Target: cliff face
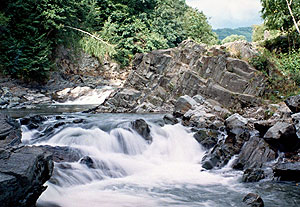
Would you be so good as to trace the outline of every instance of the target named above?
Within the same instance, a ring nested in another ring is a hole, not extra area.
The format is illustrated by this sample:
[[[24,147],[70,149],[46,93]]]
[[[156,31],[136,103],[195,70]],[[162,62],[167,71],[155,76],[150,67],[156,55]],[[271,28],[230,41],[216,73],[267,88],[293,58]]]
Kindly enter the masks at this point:
[[[260,103],[259,96],[264,92],[264,78],[263,74],[252,67],[245,61],[230,57],[225,47],[214,47],[207,49],[206,45],[198,44],[190,40],[186,40],[177,47],[165,50],[159,50],[144,54],[137,54],[133,62],[132,70],[125,84],[126,89],[116,92],[107,102],[106,107],[114,105],[118,108],[118,103],[125,101],[120,99],[120,93],[128,94],[124,90],[131,89],[130,94],[134,94],[130,99],[130,106],[132,111],[150,111],[154,108],[159,111],[168,111],[173,100],[182,95],[194,96],[198,94],[217,101],[226,107],[233,108],[242,108],[246,106],[252,106]]]

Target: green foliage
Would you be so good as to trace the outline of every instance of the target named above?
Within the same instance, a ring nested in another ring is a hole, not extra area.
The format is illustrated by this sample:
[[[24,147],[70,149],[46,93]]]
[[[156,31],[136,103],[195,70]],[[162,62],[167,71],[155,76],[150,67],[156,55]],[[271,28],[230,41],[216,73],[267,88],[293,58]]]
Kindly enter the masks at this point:
[[[46,80],[48,71],[52,68],[52,57],[56,47],[61,44],[69,45],[77,52],[80,47],[90,54],[100,58],[108,56],[118,61],[123,65],[128,65],[135,54],[163,48],[175,47],[189,36],[196,41],[206,43],[213,43],[216,38],[203,13],[188,7],[184,0],[38,0],[30,0],[26,1],[16,0],[8,0],[1,5],[0,14],[0,50],[1,72],[28,81],[36,80],[41,81]],[[98,38],[91,37],[93,35]]]
[[[266,73],[268,73],[269,60],[268,59],[266,55],[264,54],[260,54],[250,59],[249,62],[252,66],[258,70],[262,71]]]
[[[239,27],[241,28],[236,28],[234,29],[230,28],[226,28],[213,30],[218,36],[220,40],[222,40],[231,35],[241,35],[245,36],[247,41],[250,42],[252,41],[252,28],[250,27]]]
[[[246,40],[246,37],[241,35],[231,35],[229,36],[224,39],[223,39],[221,43],[223,44],[236,41],[239,40]]]
[[[217,36],[213,31],[212,33],[212,28],[208,23],[206,16],[201,12],[196,9],[192,8],[188,8],[186,12],[185,13],[183,20],[183,27],[186,32],[186,35],[190,38],[196,41],[196,42],[210,44],[216,44],[217,42]]]
[[[279,55],[278,62],[280,69],[285,75],[291,77],[292,80],[299,86],[300,86],[300,50],[296,51],[294,50],[289,53],[281,54]]]

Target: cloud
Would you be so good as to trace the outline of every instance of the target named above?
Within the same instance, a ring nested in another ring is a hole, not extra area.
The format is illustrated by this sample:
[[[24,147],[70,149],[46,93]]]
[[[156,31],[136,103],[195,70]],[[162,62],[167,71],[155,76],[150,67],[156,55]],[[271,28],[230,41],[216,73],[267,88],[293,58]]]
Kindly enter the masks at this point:
[[[204,12],[204,13],[209,19],[210,24],[212,25],[214,29],[228,27],[233,28],[237,27],[250,26],[254,24],[258,24],[262,23],[262,18],[261,20],[260,13],[261,7],[260,0],[185,0],[189,6],[195,7]]]

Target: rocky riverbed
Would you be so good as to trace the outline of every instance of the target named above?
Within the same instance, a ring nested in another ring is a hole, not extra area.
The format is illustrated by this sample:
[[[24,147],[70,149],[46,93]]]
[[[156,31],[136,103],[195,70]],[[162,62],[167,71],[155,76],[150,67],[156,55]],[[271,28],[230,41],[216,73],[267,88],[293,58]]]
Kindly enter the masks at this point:
[[[0,104],[3,109],[12,108],[17,110],[25,108],[31,108],[44,104],[80,102],[84,104],[92,103],[91,97],[96,97],[93,103],[98,106],[83,112],[96,114],[105,112],[122,113],[167,113],[162,120],[157,121],[157,125],[172,125],[180,123],[193,132],[193,137],[206,152],[200,163],[204,171],[217,170],[229,165],[235,170],[243,171],[242,182],[261,182],[265,180],[300,182],[300,95],[287,98],[284,102],[273,104],[262,103],[261,95],[265,93],[265,78],[263,74],[249,65],[244,59],[257,54],[251,45],[242,42],[225,46],[209,48],[187,40],[175,48],[136,55],[130,73],[122,73],[116,75],[117,66],[109,63],[101,64],[91,57],[83,54],[81,59],[75,65],[66,53],[70,52],[62,47],[57,63],[64,71],[60,73],[54,72],[49,82],[43,86],[33,84],[29,85],[3,78],[0,84],[1,88]],[[71,125],[79,125],[87,121],[83,119],[71,118],[65,122],[64,117],[56,116],[53,124],[45,126],[40,125],[49,119],[44,116],[32,116],[21,119],[19,123],[3,114],[0,117],[2,128],[0,135],[0,189],[1,193],[0,200],[6,206],[33,206],[40,195],[45,189],[43,185],[50,177],[53,169],[52,156],[55,162],[80,162],[92,168],[93,162],[89,157],[82,158],[82,154],[69,148],[58,146],[29,147],[21,143],[20,123],[24,126],[28,129],[38,131],[40,137],[51,137],[61,127]],[[143,119],[136,119],[130,126],[150,144],[152,143],[151,128]],[[254,194],[250,194],[243,198],[246,206],[264,206],[260,198]],[[235,53],[242,55],[242,59],[235,58]],[[86,74],[84,68],[89,68]]]

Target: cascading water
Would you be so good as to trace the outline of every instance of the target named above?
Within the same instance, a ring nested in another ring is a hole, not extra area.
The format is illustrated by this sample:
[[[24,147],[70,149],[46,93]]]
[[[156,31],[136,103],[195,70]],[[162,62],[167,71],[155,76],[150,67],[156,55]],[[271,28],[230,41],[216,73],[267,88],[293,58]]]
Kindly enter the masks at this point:
[[[242,173],[231,170],[228,166],[222,170],[206,171],[201,167],[201,160],[206,153],[194,138],[192,133],[186,128],[179,124],[175,125],[166,125],[161,127],[151,122],[151,120],[158,120],[161,115],[143,115],[151,127],[152,144],[147,141],[131,128],[130,122],[136,119],[138,115],[114,114],[90,115],[78,114],[62,118],[70,124],[61,124],[50,133],[44,133],[38,130],[29,130],[23,126],[23,142],[30,145],[48,145],[54,147],[66,147],[81,157],[79,161],[55,163],[55,169],[53,177],[47,182],[48,188],[39,199],[38,206],[82,207],[86,206],[101,207],[122,207],[185,206],[241,206],[242,197],[249,192],[248,186],[238,183]],[[57,121],[54,115],[40,127],[46,129]],[[81,124],[74,124],[74,119],[85,118]],[[269,196],[268,201],[274,201],[275,197]]]

